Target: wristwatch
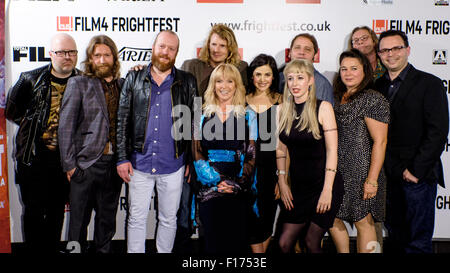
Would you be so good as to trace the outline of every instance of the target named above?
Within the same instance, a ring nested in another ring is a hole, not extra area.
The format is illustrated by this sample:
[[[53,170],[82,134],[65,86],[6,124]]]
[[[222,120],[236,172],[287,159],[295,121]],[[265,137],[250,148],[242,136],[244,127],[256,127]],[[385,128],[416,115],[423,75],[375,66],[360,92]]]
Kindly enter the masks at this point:
[[[277,176],[281,174],[284,175],[287,173],[283,170],[276,170],[276,174]]]

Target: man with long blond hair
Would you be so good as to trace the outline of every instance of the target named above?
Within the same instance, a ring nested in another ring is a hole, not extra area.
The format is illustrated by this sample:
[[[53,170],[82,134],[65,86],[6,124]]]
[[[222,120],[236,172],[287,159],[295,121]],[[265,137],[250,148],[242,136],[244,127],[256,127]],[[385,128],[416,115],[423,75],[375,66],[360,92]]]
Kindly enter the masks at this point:
[[[206,89],[209,81],[209,78],[214,68],[223,63],[228,63],[233,65],[239,70],[244,86],[247,86],[247,63],[241,59],[236,38],[232,30],[228,27],[222,24],[217,24],[212,27],[206,40],[204,45],[200,50],[198,58],[187,60],[183,63],[181,69],[191,73],[196,77],[199,93],[202,97]]]
[[[111,253],[111,241],[115,233],[117,207],[122,183],[116,171],[116,123],[119,95],[119,91],[123,81],[120,77],[120,66],[117,48],[112,39],[105,35],[98,35],[91,39],[86,51],[86,59],[84,63],[84,75],[71,78],[68,82],[66,91],[62,102],[60,114],[59,139],[62,165],[70,184],[70,205],[71,209],[69,227],[69,241],[78,242],[82,250],[86,250],[87,229],[91,216],[92,210],[95,209],[95,223],[94,240],[96,253]]]

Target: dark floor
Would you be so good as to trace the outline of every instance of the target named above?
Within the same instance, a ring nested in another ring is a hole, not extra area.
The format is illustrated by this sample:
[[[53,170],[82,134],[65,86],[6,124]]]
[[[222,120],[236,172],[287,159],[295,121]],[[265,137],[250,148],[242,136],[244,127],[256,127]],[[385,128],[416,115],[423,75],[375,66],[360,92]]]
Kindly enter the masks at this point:
[[[450,240],[434,240],[433,243],[433,247],[434,253],[441,254],[450,253]],[[187,247],[187,251],[174,251],[175,253],[184,254],[201,254],[201,241],[198,239],[191,239]],[[119,254],[123,253],[124,255],[126,252],[126,242],[123,240],[113,240],[113,253]],[[324,239],[323,244],[324,253],[331,254],[335,254],[336,252],[334,244],[330,237],[326,236]],[[12,243],[12,254],[24,254],[25,252],[24,243]],[[146,240],[146,247],[147,253],[156,253],[155,240]],[[356,253],[356,239],[351,237],[350,245],[350,249],[351,253]],[[274,242],[269,245],[268,253],[277,253]],[[390,253],[388,244],[384,242],[383,249],[384,253]],[[67,242],[62,242],[61,247],[61,253],[63,253],[66,247]],[[88,252],[92,252],[91,248]]]

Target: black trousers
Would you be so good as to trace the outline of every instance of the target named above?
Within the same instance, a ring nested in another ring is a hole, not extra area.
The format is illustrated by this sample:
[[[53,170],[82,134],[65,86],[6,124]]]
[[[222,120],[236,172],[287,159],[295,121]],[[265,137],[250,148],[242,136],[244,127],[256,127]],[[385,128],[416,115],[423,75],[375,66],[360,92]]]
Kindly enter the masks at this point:
[[[94,235],[95,251],[98,253],[112,253],[111,241],[114,236],[116,228],[116,216],[122,181],[118,175],[116,169],[116,162],[113,156],[107,155],[103,155],[96,163],[84,170],[77,168],[71,179],[70,186],[70,212],[69,235],[69,241],[75,241],[79,243],[83,252],[87,250],[87,228],[91,218],[92,210],[95,210],[95,222]]]
[[[16,181],[20,186],[21,199],[23,206],[23,228],[24,240],[27,251],[36,253],[49,252],[56,252],[60,243],[64,216],[65,205],[68,201],[69,185],[65,174],[62,170],[58,151],[51,151],[42,145],[36,148],[36,156],[33,161],[31,167],[18,162],[16,174]]]
[[[236,196],[230,195],[226,196],[216,197],[204,202],[199,203],[199,214],[204,233],[204,250],[205,254],[246,254],[250,253],[250,249],[248,237],[248,221],[250,209],[249,201],[242,196]]]

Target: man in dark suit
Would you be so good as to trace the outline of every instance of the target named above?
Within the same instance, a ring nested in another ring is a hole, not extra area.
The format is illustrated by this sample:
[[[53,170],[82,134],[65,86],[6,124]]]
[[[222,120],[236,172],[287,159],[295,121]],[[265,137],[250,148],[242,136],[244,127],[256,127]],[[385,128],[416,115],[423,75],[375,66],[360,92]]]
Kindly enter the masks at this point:
[[[385,160],[385,169],[388,180],[386,228],[389,234],[388,241],[393,250],[409,253],[432,253],[432,237],[434,229],[435,205],[438,184],[444,187],[442,164],[440,158],[446,143],[449,126],[448,104],[446,92],[440,79],[432,75],[414,68],[408,61],[410,50],[407,37],[402,31],[390,30],[380,34],[378,53],[387,70],[386,74],[376,81],[376,87],[389,99],[391,108],[391,122],[389,126],[388,141]]]
[[[60,149],[63,168],[70,182],[70,204],[69,241],[74,241],[80,243],[82,251],[86,250],[87,228],[90,221],[92,209],[96,210],[94,240],[96,252],[105,253],[111,252],[111,241],[115,233],[116,215],[121,186],[122,182],[116,171],[115,140],[117,112],[119,96],[122,81],[120,77],[120,66],[116,45],[110,38],[104,35],[100,35],[92,38],[86,51],[86,59],[84,63],[84,75],[70,78],[61,106],[59,134]]]
[[[31,71],[21,73],[20,78],[9,92],[5,113],[6,118],[19,126],[15,141],[16,145],[15,150],[16,168],[15,179],[20,188],[21,199],[23,203],[23,224],[24,240],[27,251],[35,253],[44,251],[55,252],[59,250],[65,210],[65,205],[68,200],[69,190],[69,185],[61,166],[57,133],[59,121],[59,110],[62,98],[69,78],[80,73],[76,68],[78,52],[75,41],[70,35],[61,33],[52,37],[50,55],[51,63]]]

